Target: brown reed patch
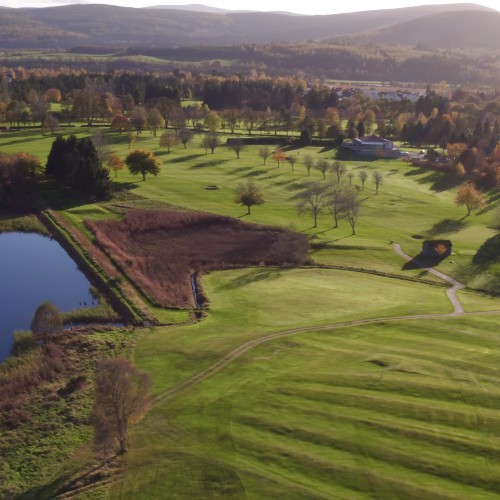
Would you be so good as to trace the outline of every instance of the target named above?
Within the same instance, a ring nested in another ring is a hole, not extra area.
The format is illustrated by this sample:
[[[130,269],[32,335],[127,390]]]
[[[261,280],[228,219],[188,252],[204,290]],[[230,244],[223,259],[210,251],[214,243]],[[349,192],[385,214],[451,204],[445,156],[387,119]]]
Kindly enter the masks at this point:
[[[197,273],[258,265],[293,266],[311,263],[308,256],[309,246],[307,236],[287,230],[245,223],[237,219],[205,213],[195,212],[151,210],[132,210],[127,213],[121,221],[87,221],[86,225],[93,232],[97,241],[135,283],[157,304],[168,307],[195,308],[190,276]]]

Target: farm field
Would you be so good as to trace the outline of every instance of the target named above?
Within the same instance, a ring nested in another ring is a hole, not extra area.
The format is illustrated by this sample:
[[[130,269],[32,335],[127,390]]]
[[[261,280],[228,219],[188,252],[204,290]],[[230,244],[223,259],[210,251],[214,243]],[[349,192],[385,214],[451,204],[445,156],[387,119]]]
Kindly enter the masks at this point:
[[[458,292],[466,315],[455,316],[442,281],[421,269],[409,267],[394,251],[391,242],[399,243],[407,254],[418,255],[424,238],[451,238],[454,254],[435,267],[469,285],[499,291],[494,259],[473,267],[477,252],[497,235],[490,222],[497,201],[492,194],[486,208],[464,219],[465,209],[455,205],[456,188],[435,173],[412,167],[399,160],[343,161],[357,185],[361,169],[370,175],[360,192],[361,208],[355,236],[345,220],[334,230],[332,217],[326,210],[313,228],[312,215],[296,213],[297,193],[311,180],[322,182],[322,174],[313,168],[309,176],[302,161],[306,155],[333,160],[334,150],[329,148],[284,146],[284,153],[298,158],[294,167],[259,158],[259,146],[247,146],[238,160],[234,152],[222,146],[207,155],[197,134],[186,149],[179,145],[169,153],[159,147],[159,138],[144,132],[130,147],[154,150],[163,164],[159,176],[143,179],[121,170],[112,181],[129,194],[106,203],[81,203],[63,197],[49,186],[43,188],[47,199],[65,219],[90,238],[85,221],[118,221],[126,210],[183,208],[238,218],[242,221],[289,229],[308,236],[314,266],[285,268],[259,266],[210,272],[200,278],[208,304],[204,317],[197,323],[136,329],[137,340],[131,356],[136,366],[151,373],[153,381],[153,407],[145,417],[130,429],[130,451],[118,461],[125,472],[110,483],[80,494],[81,498],[157,498],[167,490],[173,498],[403,498],[495,498],[500,490],[500,392],[498,388],[500,298],[468,290]],[[0,135],[0,151],[25,151],[45,159],[54,139],[29,130]],[[265,202],[246,216],[246,208],[234,203],[235,187],[250,178],[261,187]],[[104,131],[111,149],[123,157],[130,151],[125,135]],[[150,307],[162,323],[174,317],[186,319],[187,313]],[[377,195],[371,176],[377,170],[385,179]],[[99,128],[76,127],[68,131],[85,137]],[[55,469],[53,481],[61,480],[64,471]]]

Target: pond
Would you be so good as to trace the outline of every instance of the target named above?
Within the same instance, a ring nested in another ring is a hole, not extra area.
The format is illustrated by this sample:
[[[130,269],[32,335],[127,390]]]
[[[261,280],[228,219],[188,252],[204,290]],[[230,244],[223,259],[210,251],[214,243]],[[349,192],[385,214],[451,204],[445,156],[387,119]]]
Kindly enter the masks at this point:
[[[16,330],[29,329],[32,317],[37,307],[44,301],[51,301],[63,312],[81,307],[90,306],[97,303],[91,294],[90,283],[71,258],[56,240],[33,233],[24,233],[10,232],[0,234],[0,363],[9,355],[13,340],[12,333]]]

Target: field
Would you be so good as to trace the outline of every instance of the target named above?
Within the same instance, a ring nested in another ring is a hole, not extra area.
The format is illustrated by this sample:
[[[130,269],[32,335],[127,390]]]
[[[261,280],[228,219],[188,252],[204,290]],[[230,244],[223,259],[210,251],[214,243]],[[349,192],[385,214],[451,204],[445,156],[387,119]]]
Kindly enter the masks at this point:
[[[128,194],[108,203],[79,203],[45,187],[45,197],[77,229],[91,238],[90,227],[111,239],[123,253],[122,263],[155,246],[168,248],[171,238],[163,225],[152,227],[147,239],[126,237],[124,211],[188,209],[238,218],[246,222],[289,229],[307,236],[316,267],[279,268],[262,266],[221,270],[222,265],[202,268],[201,284],[209,304],[206,317],[194,324],[136,329],[137,340],[131,356],[137,366],[150,372],[153,378],[153,408],[131,431],[130,451],[118,461],[125,472],[110,483],[97,484],[80,492],[81,498],[158,498],[167,491],[172,498],[372,498],[494,498],[500,492],[500,416],[498,315],[500,298],[470,290],[475,287],[499,293],[498,253],[483,250],[497,245],[497,232],[489,226],[499,198],[490,192],[487,207],[465,218],[465,209],[454,205],[457,187],[436,173],[406,165],[403,161],[343,162],[359,186],[359,171],[365,170],[370,174],[360,194],[361,212],[354,236],[345,220],[334,230],[332,217],[326,210],[313,228],[312,215],[296,213],[296,194],[311,180],[326,182],[314,168],[309,176],[302,161],[306,155],[333,160],[332,148],[283,146],[286,154],[298,157],[293,172],[290,163],[262,162],[258,146],[248,146],[237,160],[235,153],[224,146],[206,154],[198,134],[187,148],[176,147],[169,155],[150,134],[143,133],[131,147],[152,149],[163,162],[160,175],[143,180],[122,170],[113,181]],[[406,253],[417,256],[424,238],[451,238],[454,254],[436,266],[442,273],[464,280],[470,288],[458,293],[466,314],[455,316],[443,282],[423,269],[407,267],[390,243],[399,242]],[[22,150],[45,157],[53,140],[28,130],[1,135],[0,150],[11,152]],[[261,187],[266,202],[246,216],[246,208],[233,203],[236,184],[251,178]],[[185,249],[194,241],[191,233],[182,245],[155,254],[154,270],[162,258],[190,262]],[[106,132],[110,147],[123,157],[129,152],[126,137]],[[54,467],[53,484],[67,480],[65,467]],[[385,177],[378,195],[370,175],[376,170]],[[79,135],[89,135],[91,128],[74,128]],[[198,247],[205,243],[206,235],[196,234]]]

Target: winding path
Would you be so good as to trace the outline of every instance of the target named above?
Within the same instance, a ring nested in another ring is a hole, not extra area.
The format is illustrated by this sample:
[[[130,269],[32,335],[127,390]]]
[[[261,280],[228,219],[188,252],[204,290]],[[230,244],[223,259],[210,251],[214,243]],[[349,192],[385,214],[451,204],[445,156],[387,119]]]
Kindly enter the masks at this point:
[[[404,252],[399,244],[393,244],[393,248],[396,253],[408,261],[413,261],[414,264],[419,267],[438,277],[451,284],[451,287],[447,291],[447,295],[453,306],[454,310],[453,315],[464,315],[464,310],[457,296],[457,292],[465,287],[465,285],[451,277],[431,267],[426,266]]]
[[[152,400],[152,405],[156,406],[164,402],[172,399],[194,386],[213,376],[234,361],[252,349],[265,343],[285,337],[303,333],[339,329],[357,326],[400,321],[434,319],[458,316],[455,312],[452,313],[437,313],[414,315],[408,315],[389,317],[367,319],[324,325],[298,328],[281,331],[251,340],[237,347],[223,357],[212,365],[157,396]],[[489,311],[487,312],[476,312],[470,313],[462,312],[461,314],[465,316],[474,316],[499,315],[500,311]]]

